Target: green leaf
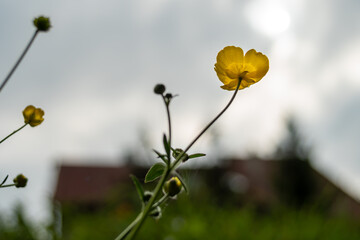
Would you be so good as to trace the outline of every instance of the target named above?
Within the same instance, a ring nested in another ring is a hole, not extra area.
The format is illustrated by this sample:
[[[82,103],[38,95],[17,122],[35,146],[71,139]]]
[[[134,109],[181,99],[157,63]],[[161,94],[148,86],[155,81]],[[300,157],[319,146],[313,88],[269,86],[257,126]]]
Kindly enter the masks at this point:
[[[150,168],[145,177],[145,183],[150,182],[155,180],[162,175],[165,169],[165,165],[161,163],[156,163]]]
[[[206,156],[206,154],[200,153],[195,153],[197,154],[193,154],[189,155],[189,159],[194,158],[196,158]]]
[[[166,152],[167,156],[170,156],[170,147],[169,143],[165,134],[163,136],[163,142],[164,148]]]
[[[130,175],[130,177],[132,180],[135,186],[139,196],[140,199],[143,203],[144,196],[144,192],[143,188],[141,184],[137,178],[136,176],[132,175]]]
[[[177,176],[181,183],[186,193],[188,193],[188,189],[187,185],[180,174],[176,172],[175,173],[176,177]]]
[[[166,157],[166,155],[159,153],[157,150],[153,149],[153,150],[158,156],[160,158],[166,163],[168,163],[168,161]]]
[[[0,185],[1,186],[5,183],[8,178],[9,175],[8,174]]]

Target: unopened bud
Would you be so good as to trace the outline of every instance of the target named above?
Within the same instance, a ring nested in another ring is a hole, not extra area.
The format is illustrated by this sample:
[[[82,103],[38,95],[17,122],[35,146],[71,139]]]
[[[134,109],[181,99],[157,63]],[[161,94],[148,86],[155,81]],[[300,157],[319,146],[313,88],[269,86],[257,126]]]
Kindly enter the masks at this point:
[[[149,213],[149,216],[154,217],[152,218],[157,219],[161,218],[162,215],[162,211],[160,207],[158,205],[154,210]]]
[[[34,19],[33,22],[38,31],[43,31],[45,32],[49,30],[51,26],[51,24],[49,18],[43,16],[39,16],[39,17]]]
[[[170,197],[174,197],[175,196],[180,192],[182,188],[182,184],[178,177],[172,177],[171,179],[166,182],[165,182],[164,186],[164,190]]]
[[[158,84],[154,87],[154,91],[157,95],[158,94],[162,95],[164,93],[166,89],[164,85],[162,84]]]
[[[171,100],[173,97],[174,96],[170,93],[167,93],[165,96],[166,99]]]
[[[181,155],[179,154],[182,154],[181,159],[182,162],[186,162],[189,158],[188,154],[182,152],[185,152],[181,149],[178,148],[174,150],[172,154],[175,159],[179,159],[177,158]]]
[[[13,179],[13,181],[15,185],[15,187],[19,188],[27,186],[26,185],[28,180],[23,174],[19,174],[18,176],[17,174],[17,177]]]
[[[148,191],[145,191],[144,194],[143,198],[143,202],[146,204],[150,199],[153,195],[153,193]]]

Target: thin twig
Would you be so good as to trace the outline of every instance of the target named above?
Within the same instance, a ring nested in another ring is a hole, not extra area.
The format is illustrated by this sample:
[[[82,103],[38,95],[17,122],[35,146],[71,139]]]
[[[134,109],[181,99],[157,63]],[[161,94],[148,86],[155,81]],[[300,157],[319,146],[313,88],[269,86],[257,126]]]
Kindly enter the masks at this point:
[[[26,123],[18,129],[14,131],[6,137],[0,141],[0,144],[10,137],[11,136],[19,131],[27,125],[27,123]]]
[[[21,55],[18,60],[10,71],[7,76],[4,80],[0,87],[0,93],[16,69],[24,57],[28,50],[31,46],[39,31],[40,30],[36,30],[33,35],[28,44]]]

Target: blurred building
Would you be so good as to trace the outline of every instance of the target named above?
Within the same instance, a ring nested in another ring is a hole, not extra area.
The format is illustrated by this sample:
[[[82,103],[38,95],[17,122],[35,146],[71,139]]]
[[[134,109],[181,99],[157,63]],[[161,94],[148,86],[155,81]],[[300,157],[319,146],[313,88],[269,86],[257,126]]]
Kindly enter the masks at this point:
[[[281,161],[253,159],[249,160],[231,159],[226,161],[224,165],[220,167],[197,169],[180,169],[185,179],[188,183],[192,199],[206,196],[214,202],[228,203],[240,207],[247,204],[251,204],[265,211],[272,208],[284,206],[299,208],[310,206],[327,214],[336,215],[349,215],[355,217],[360,217],[360,205],[357,201],[318,172],[306,161]],[[60,204],[63,215],[70,209],[75,209],[82,211],[94,211],[106,207],[121,208],[123,212],[135,208],[137,197],[129,175],[133,174],[143,181],[148,168],[137,166],[123,166],[119,167],[60,165],[58,178],[54,194],[54,201]]]

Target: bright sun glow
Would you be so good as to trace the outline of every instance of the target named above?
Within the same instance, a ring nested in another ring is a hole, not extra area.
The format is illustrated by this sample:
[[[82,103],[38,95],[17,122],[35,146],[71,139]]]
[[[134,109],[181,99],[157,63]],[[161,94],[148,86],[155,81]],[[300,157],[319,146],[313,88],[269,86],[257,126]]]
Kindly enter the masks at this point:
[[[279,34],[287,30],[290,25],[290,16],[288,12],[281,6],[275,3],[276,4],[266,1],[254,1],[249,3],[245,10],[246,16],[252,27],[256,30],[266,35],[270,36],[274,36]]]

